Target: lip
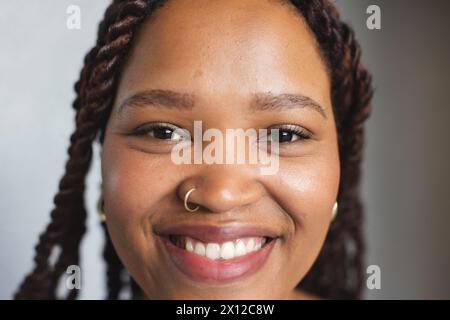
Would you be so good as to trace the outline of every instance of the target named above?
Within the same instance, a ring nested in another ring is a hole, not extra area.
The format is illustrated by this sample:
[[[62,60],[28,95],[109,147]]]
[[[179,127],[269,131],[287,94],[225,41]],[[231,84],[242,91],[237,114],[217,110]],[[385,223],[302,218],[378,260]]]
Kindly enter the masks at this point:
[[[184,274],[196,281],[221,284],[238,280],[248,276],[260,270],[269,256],[277,240],[277,234],[272,231],[266,229],[249,226],[224,226],[220,227],[203,225],[196,225],[190,226],[184,225],[169,228],[158,234],[173,264]],[[274,238],[260,249],[244,256],[238,257],[228,260],[212,260],[175,246],[168,238],[169,235],[179,235],[188,236],[199,240],[203,242],[214,242],[218,243],[233,239],[251,236],[269,237]]]
[[[188,236],[205,243],[210,242],[215,242],[219,243],[238,238],[249,237],[264,237],[277,238],[278,234],[272,230],[264,228],[246,225],[226,225],[222,226],[204,225],[177,225],[157,232],[157,234],[161,236],[178,235]]]

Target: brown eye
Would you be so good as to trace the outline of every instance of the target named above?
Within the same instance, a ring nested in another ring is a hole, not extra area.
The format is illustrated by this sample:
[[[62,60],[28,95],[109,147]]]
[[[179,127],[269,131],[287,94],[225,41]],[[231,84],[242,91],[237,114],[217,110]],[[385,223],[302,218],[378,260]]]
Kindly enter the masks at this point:
[[[305,130],[298,126],[294,125],[282,125],[284,126],[275,127],[271,128],[270,133],[270,139],[273,141],[277,141],[280,143],[285,143],[294,142],[298,140],[306,140],[311,138],[311,134]]]
[[[174,125],[166,123],[154,123],[138,127],[133,133],[133,135],[140,136],[148,136],[152,138],[161,140],[178,141],[183,140],[187,138],[182,132],[182,129]]]
[[[174,132],[172,129],[168,128],[155,128],[153,129],[148,131],[149,135],[158,139],[168,140],[173,138],[174,134]]]

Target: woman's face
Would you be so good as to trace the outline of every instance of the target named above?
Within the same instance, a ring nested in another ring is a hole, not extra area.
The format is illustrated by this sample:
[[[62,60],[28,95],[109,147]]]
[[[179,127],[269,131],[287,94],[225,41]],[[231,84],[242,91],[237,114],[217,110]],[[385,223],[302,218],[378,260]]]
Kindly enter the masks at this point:
[[[340,175],[337,139],[330,97],[330,82],[313,37],[302,18],[291,7],[273,2],[256,0],[216,1],[197,0],[193,1],[171,1],[145,22],[133,44],[133,48],[122,73],[115,104],[107,125],[102,154],[103,192],[108,229],[115,248],[122,262],[150,299],[261,299],[268,298],[277,299],[301,297],[295,287],[311,267],[322,246],[330,223],[332,208],[337,196]],[[259,164],[240,163],[224,164],[176,164],[171,157],[171,150],[180,140],[174,129],[187,129],[193,136],[194,121],[202,121],[202,131],[214,128],[225,135],[225,129],[280,129],[278,168],[274,174],[262,174]],[[183,205],[184,195],[193,187],[197,188],[189,197],[190,207],[201,206],[197,212],[188,212]]]

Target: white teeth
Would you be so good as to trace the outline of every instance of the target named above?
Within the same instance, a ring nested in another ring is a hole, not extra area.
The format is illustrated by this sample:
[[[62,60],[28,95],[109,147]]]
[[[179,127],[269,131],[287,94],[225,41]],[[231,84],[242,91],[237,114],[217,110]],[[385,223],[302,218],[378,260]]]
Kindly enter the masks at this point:
[[[203,243],[197,242],[195,246],[195,248],[194,252],[199,255],[201,256],[205,256],[205,247]]]
[[[221,258],[226,259],[230,259],[234,258],[235,252],[235,248],[234,244],[230,241],[229,241],[222,244],[220,254]]]
[[[186,242],[186,250],[190,252],[193,252],[194,251],[194,247],[192,241],[193,240],[187,239]]]
[[[222,259],[227,260],[243,256],[258,250],[267,242],[267,238],[251,237],[241,238],[233,240],[227,241],[221,244],[217,243],[204,243],[190,237],[185,237],[185,244],[184,249],[195,254],[206,257],[211,260],[217,260]]]
[[[215,243],[208,243],[206,249],[206,257],[207,257],[212,260],[215,260],[219,258],[221,252],[219,244]]]
[[[246,254],[247,253],[246,248],[246,247],[243,241],[238,241],[235,247],[235,256],[242,256]]]
[[[247,252],[252,252],[254,249],[254,241],[255,240],[251,239],[247,242],[246,248]]]

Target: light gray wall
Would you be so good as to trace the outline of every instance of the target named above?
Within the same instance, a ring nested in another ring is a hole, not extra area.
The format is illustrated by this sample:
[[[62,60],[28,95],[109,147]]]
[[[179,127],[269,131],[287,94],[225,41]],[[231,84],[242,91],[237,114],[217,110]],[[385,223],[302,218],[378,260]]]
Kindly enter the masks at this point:
[[[368,264],[376,264],[381,267],[382,279],[382,291],[367,291],[367,297],[372,299],[419,298],[450,298],[450,233],[449,166],[450,160],[450,125],[450,111],[448,97],[450,78],[450,44],[446,34],[450,28],[450,21],[447,15],[450,8],[450,2],[443,0],[427,1],[423,0],[355,1],[341,1],[336,1],[343,16],[351,22],[362,45],[364,56],[363,60],[374,75],[376,93],[373,102],[373,113],[367,125],[367,142],[363,194],[367,210]],[[378,4],[382,10],[382,30],[370,31],[365,26],[365,9],[370,4]]]
[[[0,298],[9,299],[25,273],[30,271],[33,254],[38,235],[45,227],[48,222],[53,199],[66,162],[69,137],[74,127],[74,113],[70,105],[75,97],[73,87],[80,71],[84,55],[95,42],[97,26],[109,1],[105,0],[16,0],[0,2],[0,36],[2,40],[0,47],[0,209],[3,218],[0,227]],[[102,262],[100,256],[102,235],[96,225],[98,218],[94,215],[90,217],[88,234],[83,243],[83,284],[82,298],[103,298]],[[96,158],[89,179],[88,206],[95,213],[95,204],[98,194],[99,164]],[[66,26],[66,9],[71,3],[81,7],[81,30],[69,30]]]
[[[367,212],[368,263],[381,266],[382,290],[367,292],[367,298],[450,298],[450,251],[447,247],[450,242],[450,202],[448,192],[450,153],[450,128],[447,124],[450,118],[447,96],[450,73],[449,63],[450,49],[446,34],[450,28],[450,21],[446,15],[450,8],[450,2],[443,0],[426,1],[410,0],[373,1],[359,0],[336,0],[343,16],[353,25],[363,48],[363,60],[374,75],[376,91],[372,116],[368,122],[363,183],[363,197]],[[63,172],[70,133],[73,129],[73,84],[77,78],[84,55],[94,42],[98,23],[108,0],[15,0],[0,3],[0,154],[0,208],[2,215],[0,230],[0,298],[9,299],[24,274],[29,271],[37,236],[45,227],[59,180]],[[89,230],[82,246],[84,275],[82,298],[103,298],[103,264],[100,256],[102,239],[96,215],[89,217]],[[99,164],[97,152],[88,180],[88,207],[93,213],[98,195]],[[369,4],[379,4],[382,10],[382,31],[370,31],[365,27],[366,9]],[[67,30],[66,25],[66,9],[71,3],[81,7],[81,30]]]

